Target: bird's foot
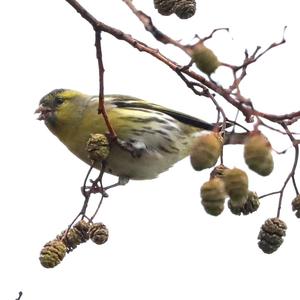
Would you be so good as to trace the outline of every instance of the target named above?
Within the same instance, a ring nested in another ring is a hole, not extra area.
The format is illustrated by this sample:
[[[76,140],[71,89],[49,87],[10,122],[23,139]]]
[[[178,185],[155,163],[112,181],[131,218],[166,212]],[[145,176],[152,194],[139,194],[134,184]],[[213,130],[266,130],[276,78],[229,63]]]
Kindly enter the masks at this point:
[[[128,177],[124,177],[120,176],[117,183],[110,185],[104,188],[104,190],[107,190],[118,186],[122,186],[126,185],[129,181],[129,178]]]
[[[99,184],[94,184],[94,181],[92,180],[90,180],[92,184],[93,185],[89,186],[81,187],[81,192],[85,198],[87,195],[100,193],[104,197],[108,197],[108,194],[106,192],[106,188],[104,188],[98,185]]]

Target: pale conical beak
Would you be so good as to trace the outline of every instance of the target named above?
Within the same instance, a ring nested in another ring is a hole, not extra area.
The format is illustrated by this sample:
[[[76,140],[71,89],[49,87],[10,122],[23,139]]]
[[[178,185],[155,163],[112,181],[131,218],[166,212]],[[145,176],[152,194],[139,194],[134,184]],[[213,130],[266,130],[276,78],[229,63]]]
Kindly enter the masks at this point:
[[[40,114],[37,119],[38,120],[45,120],[53,110],[51,108],[43,106],[44,105],[40,105],[35,111],[34,114],[38,113]]]

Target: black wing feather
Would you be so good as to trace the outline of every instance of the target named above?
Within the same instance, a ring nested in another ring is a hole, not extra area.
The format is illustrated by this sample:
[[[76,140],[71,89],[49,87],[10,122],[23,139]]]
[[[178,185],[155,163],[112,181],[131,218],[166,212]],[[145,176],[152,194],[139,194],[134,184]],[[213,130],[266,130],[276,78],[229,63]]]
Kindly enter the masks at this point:
[[[151,104],[145,101],[142,101],[136,98],[131,97],[119,96],[119,95],[111,102],[119,108],[136,108],[136,109],[140,108],[161,112],[168,115],[181,122],[185,124],[190,125],[197,128],[208,130],[213,130],[214,126],[214,125],[207,122],[194,117],[177,111],[171,110],[161,106],[155,104]]]

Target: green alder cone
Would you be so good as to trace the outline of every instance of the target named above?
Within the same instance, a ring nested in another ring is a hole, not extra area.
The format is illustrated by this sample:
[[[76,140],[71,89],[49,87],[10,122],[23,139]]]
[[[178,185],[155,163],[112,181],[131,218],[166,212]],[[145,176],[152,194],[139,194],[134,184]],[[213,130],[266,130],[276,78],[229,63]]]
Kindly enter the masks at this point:
[[[214,178],[204,183],[201,188],[201,194],[202,202],[201,202],[204,207],[205,211],[209,214],[215,216],[217,216],[223,212],[226,195],[225,186],[223,181],[219,178]]]
[[[248,178],[247,174],[243,171],[237,168],[232,168],[234,169],[225,169],[223,179],[225,183],[225,187],[226,191],[230,198],[232,208],[233,207],[237,207],[242,208],[245,204],[247,200],[248,196]]]
[[[197,171],[203,170],[204,169],[213,167],[217,162],[221,154],[222,148],[222,140],[221,136],[217,133],[210,133],[203,135],[199,136],[195,141],[192,147],[191,152],[190,159],[192,167]]]
[[[268,176],[273,171],[274,165],[273,158],[271,152],[271,146],[269,142],[265,136],[258,132],[252,132],[246,140],[244,147],[244,158],[246,163],[250,169],[263,176]]]

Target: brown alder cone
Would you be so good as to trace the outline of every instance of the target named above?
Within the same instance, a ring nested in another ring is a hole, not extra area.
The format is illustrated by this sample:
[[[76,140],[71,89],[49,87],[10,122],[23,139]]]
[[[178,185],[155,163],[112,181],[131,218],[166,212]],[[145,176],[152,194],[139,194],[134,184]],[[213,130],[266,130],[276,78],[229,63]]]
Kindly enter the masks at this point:
[[[196,10],[196,1],[194,0],[177,0],[174,9],[174,11],[177,16],[182,19],[186,19],[190,18],[195,14]]]
[[[73,227],[71,227],[66,235],[65,234],[66,231],[63,231],[59,236],[58,234],[57,239],[62,241],[65,245],[67,249],[67,253],[68,253],[75,249],[79,244],[84,243],[89,239],[89,230],[91,226],[90,224],[83,220],[78,221]]]
[[[292,204],[292,210],[295,211],[295,214],[297,218],[300,218],[300,195],[298,195],[293,199]]]
[[[91,227],[89,233],[90,239],[95,243],[99,245],[104,244],[108,239],[109,234],[108,230],[104,224],[102,223],[93,223]]]
[[[228,202],[228,206],[230,210],[233,214],[239,215],[244,214],[242,215],[247,215],[254,212],[258,209],[260,204],[259,199],[256,193],[249,190],[247,200],[243,206],[241,207],[236,207],[232,205],[232,200],[229,200]]]
[[[58,240],[53,240],[44,245],[43,249],[41,251],[39,259],[42,266],[46,268],[52,268],[58,265],[63,259],[66,253],[67,249],[65,245],[62,241]]]
[[[274,252],[280,247],[283,242],[283,238],[286,234],[286,231],[287,227],[285,223],[286,222],[284,222],[278,218],[271,218],[266,220],[264,224],[261,227],[261,229],[258,236],[259,241],[258,244],[259,248],[265,253],[270,254]]]
[[[161,15],[167,16],[172,14],[174,11],[175,5],[177,0],[154,0],[154,5],[155,7]]]

